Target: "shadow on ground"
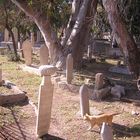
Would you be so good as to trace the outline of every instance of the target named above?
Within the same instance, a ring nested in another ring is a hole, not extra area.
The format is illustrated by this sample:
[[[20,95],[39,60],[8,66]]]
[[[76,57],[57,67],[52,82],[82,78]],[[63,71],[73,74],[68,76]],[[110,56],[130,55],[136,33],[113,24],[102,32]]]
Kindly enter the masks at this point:
[[[43,140],[65,140],[59,137],[54,136],[49,134],[47,134],[42,137],[40,138]]]
[[[21,106],[27,105],[28,104],[28,100],[24,101],[26,102],[22,102],[14,104],[6,104],[2,107],[8,108],[7,109],[9,113],[7,114],[13,117],[9,118],[8,118],[6,113],[3,113],[2,116],[3,117],[8,119],[5,119],[6,121],[1,122],[0,127],[0,140],[35,140],[34,131],[31,135],[31,133],[27,127],[26,125],[21,122],[20,123],[20,118],[17,113],[19,111],[17,110],[15,111],[13,107],[16,105]]]
[[[113,131],[114,135],[116,135],[118,137],[133,137],[140,136],[140,124],[135,125],[131,128],[127,127],[123,125],[113,123]]]

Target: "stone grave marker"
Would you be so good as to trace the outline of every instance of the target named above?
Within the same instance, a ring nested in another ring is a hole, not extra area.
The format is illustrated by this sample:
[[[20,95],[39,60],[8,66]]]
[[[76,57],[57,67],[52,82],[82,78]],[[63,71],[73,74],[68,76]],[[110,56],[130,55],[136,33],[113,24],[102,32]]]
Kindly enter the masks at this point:
[[[16,46],[18,49],[18,31],[16,27],[15,26],[12,30],[14,35]]]
[[[95,76],[95,89],[98,90],[103,88],[104,84],[104,77],[103,73],[97,73]]]
[[[101,133],[101,140],[113,140],[113,135],[112,128],[108,125],[104,123],[102,124]]]
[[[54,87],[51,81],[51,75],[52,75],[56,72],[57,68],[53,66],[49,65],[43,65],[39,67],[39,69],[40,73],[43,78],[42,77],[42,82],[41,82],[39,90],[38,105],[38,110],[36,126],[36,132],[38,137],[40,137],[48,133],[49,128],[50,126],[51,112],[53,96],[53,91]]]
[[[4,32],[4,41],[7,42],[9,41],[9,33],[7,29],[5,29]]]
[[[42,44],[40,48],[40,64],[43,65],[47,65],[48,64],[49,54],[48,49],[45,44]]]
[[[2,84],[2,69],[0,67],[0,87]]]
[[[39,31],[37,31],[37,40],[35,41],[40,42],[41,40],[41,32]]]
[[[92,58],[92,45],[88,45],[88,49],[87,54],[88,59],[91,60]]]
[[[89,114],[90,113],[89,108],[89,102],[88,93],[88,89],[86,85],[82,85],[80,88],[79,92],[80,96],[80,104],[81,116],[83,117],[86,113]]]
[[[25,64],[28,66],[30,66],[32,62],[32,44],[30,40],[25,40],[22,45],[23,52],[25,60]]]
[[[33,47],[34,47],[35,41],[34,32],[31,32],[31,42]]]
[[[73,58],[71,54],[68,54],[66,61],[66,80],[68,84],[70,84],[73,78]]]

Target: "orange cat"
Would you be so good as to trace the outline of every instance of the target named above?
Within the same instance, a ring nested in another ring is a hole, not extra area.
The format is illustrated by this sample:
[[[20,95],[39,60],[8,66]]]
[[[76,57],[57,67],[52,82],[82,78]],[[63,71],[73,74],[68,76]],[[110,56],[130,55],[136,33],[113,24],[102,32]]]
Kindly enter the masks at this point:
[[[110,113],[106,114],[103,114],[95,116],[87,115],[89,114],[84,115],[84,120],[88,121],[90,124],[90,126],[88,130],[90,130],[94,127],[92,126],[98,125],[100,127],[102,124],[104,122],[110,125],[112,125],[113,116],[116,115],[121,114],[119,113]]]

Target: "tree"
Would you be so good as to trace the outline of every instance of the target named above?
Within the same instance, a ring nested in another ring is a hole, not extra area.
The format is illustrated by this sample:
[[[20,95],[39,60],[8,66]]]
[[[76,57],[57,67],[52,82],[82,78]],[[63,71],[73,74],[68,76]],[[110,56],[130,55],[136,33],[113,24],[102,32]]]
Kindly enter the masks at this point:
[[[56,10],[58,8],[57,13],[61,14],[62,9],[60,5],[68,5],[66,0],[62,0],[58,1],[54,0],[48,1],[43,0],[39,1],[35,0],[34,1],[30,0],[24,0],[26,1],[18,0],[10,0],[14,3],[21,9],[26,13],[26,15],[30,16],[36,24],[40,30],[44,38],[47,47],[48,47],[51,60],[51,63],[55,65],[55,64],[59,67],[65,67],[65,57],[66,57],[68,53],[72,53],[74,60],[75,66],[77,66],[81,64],[81,60],[84,50],[85,47],[88,41],[88,36],[93,20],[94,15],[96,11],[97,4],[97,0],[73,0],[72,5],[72,11],[67,27],[63,33],[63,35],[61,41],[58,39],[57,34],[54,29],[52,23],[53,16],[51,15],[55,15],[54,10],[54,6]]]
[[[110,25],[114,34],[115,34],[116,39],[118,44],[120,44],[121,49],[122,48],[125,58],[126,59],[128,63],[129,69],[137,75],[138,78],[139,72],[139,63],[140,65],[139,58],[139,53],[135,42],[133,38],[129,33],[126,27],[125,23],[121,17],[118,9],[118,5],[117,1],[113,0],[102,0],[103,2],[104,7],[107,12]]]
[[[2,16],[0,25],[1,23],[2,27],[3,25],[5,29],[6,28],[9,32],[12,38],[13,43],[13,47],[15,56],[15,60],[18,60],[17,51],[17,49],[15,48],[17,48],[14,36],[12,29],[12,27],[10,23],[10,15],[9,10],[10,2],[8,1],[1,1],[0,5],[0,9]]]
[[[65,57],[66,57],[68,53],[72,53],[74,59],[74,63],[77,68],[81,65],[81,60],[83,55],[84,49],[87,45],[90,31],[96,11],[98,0],[73,0],[71,6],[72,4],[71,12],[69,20],[64,20],[66,21],[64,25],[63,35],[60,35],[61,39],[58,38],[56,30],[54,28],[54,23],[58,23],[60,22],[55,22],[53,21],[58,21],[57,17],[62,17],[58,14],[62,14],[62,10],[64,13],[62,6],[67,7],[68,3],[66,0],[59,0],[61,1],[53,0],[48,0],[50,1],[42,0],[39,1],[35,0],[23,0],[25,1],[19,0],[10,0],[14,3],[21,9],[26,13],[26,15],[31,17],[36,24],[40,30],[44,38],[47,47],[48,47],[51,60],[51,63],[61,68],[65,66]],[[129,33],[128,32],[125,24],[119,14],[118,5],[115,0],[102,0],[106,11],[108,16],[110,25],[125,55],[125,58],[128,60],[129,68],[138,75],[139,65],[138,59],[139,57],[136,45],[133,39]],[[65,29],[66,22],[67,24],[66,28]],[[70,8],[65,8],[68,9]],[[68,12],[69,14],[69,9]]]
[[[0,24],[3,28],[3,31],[5,27],[9,32],[12,39],[13,45],[14,55],[15,55],[14,59],[15,61],[19,60],[19,58],[17,54],[17,45],[18,45],[16,41],[15,40],[14,34],[12,29],[15,27],[17,28],[18,32],[18,38],[20,38],[21,32],[23,37],[25,36],[27,31],[29,32],[34,26],[34,24],[30,21],[32,20],[27,19],[26,15],[20,10],[19,9],[17,6],[10,1],[6,0],[1,0],[0,3]]]

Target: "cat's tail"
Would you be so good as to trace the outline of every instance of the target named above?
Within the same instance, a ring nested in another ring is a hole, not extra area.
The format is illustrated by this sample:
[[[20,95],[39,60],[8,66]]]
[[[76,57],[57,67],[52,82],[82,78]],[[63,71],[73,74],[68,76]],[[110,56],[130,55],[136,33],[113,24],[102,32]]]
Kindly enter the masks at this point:
[[[110,114],[113,116],[118,115],[123,113],[121,112],[117,112]]]

